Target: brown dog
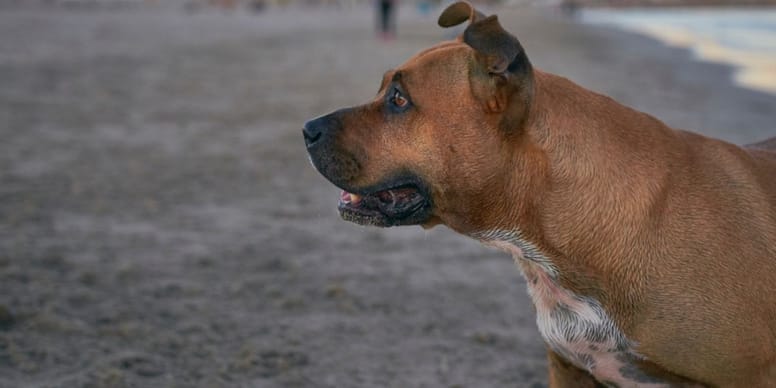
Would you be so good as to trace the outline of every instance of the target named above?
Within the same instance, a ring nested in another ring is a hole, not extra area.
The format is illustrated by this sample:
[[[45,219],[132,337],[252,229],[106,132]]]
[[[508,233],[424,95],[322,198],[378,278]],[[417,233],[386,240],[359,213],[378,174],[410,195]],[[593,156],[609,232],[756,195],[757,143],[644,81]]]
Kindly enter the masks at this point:
[[[776,387],[776,160],[776,140],[745,148],[671,128],[656,119],[575,85],[566,79],[533,69],[518,40],[500,27],[496,16],[485,17],[463,1],[446,8],[438,23],[445,28],[470,20],[463,36],[423,51],[385,75],[377,98],[363,105],[338,111],[306,123],[303,133],[314,167],[344,191],[338,205],[343,218],[357,223],[384,226],[420,224],[425,227],[440,224],[514,254],[525,276],[536,310],[539,329],[548,346],[551,387],[621,386],[638,387],[679,386]]]

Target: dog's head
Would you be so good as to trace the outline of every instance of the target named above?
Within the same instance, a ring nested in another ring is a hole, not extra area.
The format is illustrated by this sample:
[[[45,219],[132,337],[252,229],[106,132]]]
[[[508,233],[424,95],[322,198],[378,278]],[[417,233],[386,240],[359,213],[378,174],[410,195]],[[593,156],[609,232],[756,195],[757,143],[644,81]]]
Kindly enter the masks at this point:
[[[447,8],[438,19],[441,27],[450,27],[469,20],[469,25],[457,40],[444,42],[419,53],[397,68],[384,74],[377,97],[365,104],[340,110],[307,122],[302,133],[312,161],[318,171],[334,184],[344,190],[338,203],[342,218],[361,224],[385,226],[418,224],[428,226],[443,223],[451,225],[463,219],[469,222],[484,216],[484,208],[499,203],[492,198],[510,189],[501,175],[505,169],[520,168],[520,163],[513,159],[531,104],[533,92],[533,69],[518,40],[502,28],[496,16],[486,17],[465,2],[458,2]]]

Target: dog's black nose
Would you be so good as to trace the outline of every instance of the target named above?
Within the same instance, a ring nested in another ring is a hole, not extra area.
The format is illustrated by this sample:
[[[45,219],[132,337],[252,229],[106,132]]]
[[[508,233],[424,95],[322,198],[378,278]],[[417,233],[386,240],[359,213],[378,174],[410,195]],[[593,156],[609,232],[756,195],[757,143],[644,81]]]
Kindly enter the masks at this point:
[[[332,113],[316,118],[305,123],[303,130],[303,135],[308,151],[312,151],[315,149],[325,149],[335,141],[338,133],[343,129],[342,116],[351,110],[349,109],[342,109]]]
[[[313,146],[322,138],[323,130],[320,125],[315,125],[315,120],[306,123],[303,129],[303,135],[307,149]]]
[[[316,146],[326,143],[325,139],[332,137],[332,135],[338,131],[341,126],[341,124],[338,111],[309,121],[304,125],[303,134],[307,148],[311,149]]]

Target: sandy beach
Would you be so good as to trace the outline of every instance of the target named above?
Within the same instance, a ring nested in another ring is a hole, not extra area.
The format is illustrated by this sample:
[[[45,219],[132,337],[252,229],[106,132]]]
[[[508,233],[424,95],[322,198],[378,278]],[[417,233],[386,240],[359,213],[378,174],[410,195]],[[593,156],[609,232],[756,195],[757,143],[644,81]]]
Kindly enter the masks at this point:
[[[255,13],[206,10],[197,13],[141,7],[107,11],[6,8],[0,14],[0,230],[0,387],[546,387],[546,360],[525,285],[510,257],[441,228],[363,228],[340,220],[335,209],[339,191],[311,168],[303,145],[300,128],[307,119],[373,97],[383,72],[420,50],[450,36],[434,22],[402,8],[398,40],[388,44],[373,40],[371,9],[296,8]],[[654,40],[609,28],[578,24],[551,10],[514,8],[498,11],[503,24],[519,37],[535,67],[564,76],[679,127],[742,144],[775,135],[775,96],[736,87],[729,67],[695,61],[684,49],[668,48]]]

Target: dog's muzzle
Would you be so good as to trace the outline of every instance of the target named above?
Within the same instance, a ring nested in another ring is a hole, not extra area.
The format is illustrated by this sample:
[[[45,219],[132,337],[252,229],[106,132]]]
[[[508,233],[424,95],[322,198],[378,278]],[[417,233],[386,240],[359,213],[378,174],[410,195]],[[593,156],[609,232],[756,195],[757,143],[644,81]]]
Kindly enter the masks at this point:
[[[361,172],[362,167],[355,156],[341,143],[340,136],[344,128],[342,116],[349,110],[342,110],[312,120],[306,123],[302,131],[306,147],[313,165],[324,177],[343,190],[338,205],[338,209],[343,219],[364,225],[387,226],[419,224],[425,222],[430,215],[431,209],[430,195],[421,179],[409,172],[395,173],[374,185],[367,187],[357,187],[352,184]]]

